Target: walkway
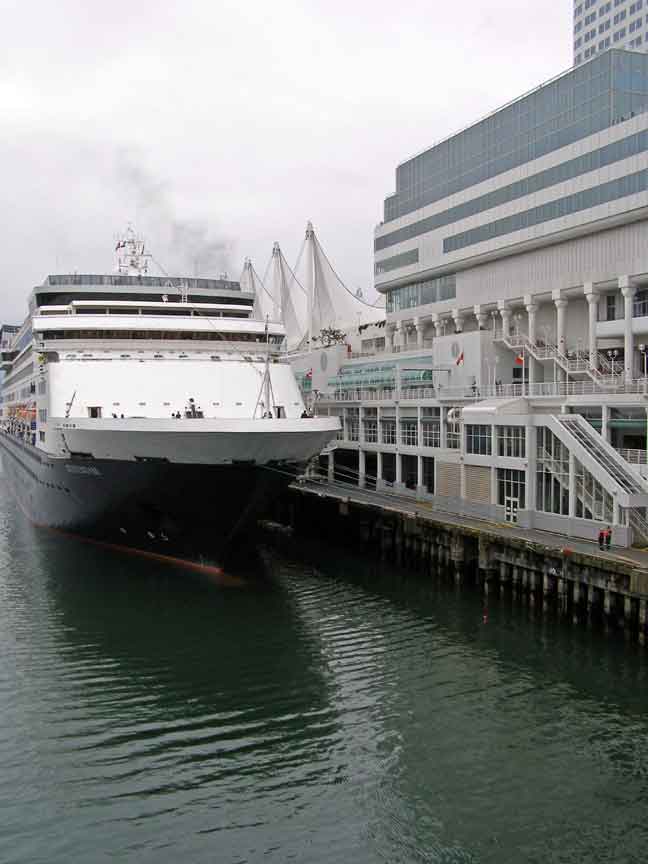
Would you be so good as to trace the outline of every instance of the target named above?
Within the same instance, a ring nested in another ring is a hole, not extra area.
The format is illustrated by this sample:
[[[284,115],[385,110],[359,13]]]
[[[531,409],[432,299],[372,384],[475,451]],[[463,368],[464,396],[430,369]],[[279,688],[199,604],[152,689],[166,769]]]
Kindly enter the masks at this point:
[[[535,529],[530,529],[442,511],[428,503],[403,496],[363,489],[337,482],[308,481],[292,484],[294,489],[323,497],[380,507],[386,511],[409,513],[418,517],[446,524],[469,527],[478,530],[486,530],[490,533],[504,538],[511,537],[540,544],[559,552],[566,549],[604,560],[632,565],[648,571],[648,550],[632,549],[625,548],[602,553],[595,542],[571,538],[561,535]]]

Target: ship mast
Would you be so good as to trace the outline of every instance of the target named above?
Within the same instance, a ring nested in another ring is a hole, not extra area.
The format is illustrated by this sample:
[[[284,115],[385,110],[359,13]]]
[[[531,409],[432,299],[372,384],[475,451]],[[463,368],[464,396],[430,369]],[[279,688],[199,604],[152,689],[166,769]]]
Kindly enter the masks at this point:
[[[116,261],[115,271],[119,274],[144,277],[148,272],[149,262],[152,256],[145,249],[145,243],[143,238],[137,235],[130,223],[125,231],[118,239],[115,247]]]

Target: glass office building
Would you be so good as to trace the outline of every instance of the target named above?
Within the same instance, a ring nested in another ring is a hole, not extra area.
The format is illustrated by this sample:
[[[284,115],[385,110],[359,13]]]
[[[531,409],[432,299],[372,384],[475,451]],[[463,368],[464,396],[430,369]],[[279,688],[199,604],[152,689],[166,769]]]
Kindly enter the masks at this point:
[[[385,200],[384,219],[386,223],[576,142],[648,109],[648,56],[634,52],[611,51],[582,66],[571,70],[501,109],[463,131],[399,165],[396,172],[396,193]],[[545,176],[539,181],[548,185],[560,179],[558,173],[554,178]],[[376,242],[376,249],[384,248],[388,243],[382,235]]]

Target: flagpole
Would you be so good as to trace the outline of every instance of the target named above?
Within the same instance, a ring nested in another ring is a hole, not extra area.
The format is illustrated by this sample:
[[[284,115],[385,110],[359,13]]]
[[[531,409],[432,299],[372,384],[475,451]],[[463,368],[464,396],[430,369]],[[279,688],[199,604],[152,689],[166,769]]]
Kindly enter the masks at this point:
[[[523,367],[522,390],[522,396],[525,396],[526,388],[526,367],[525,363],[526,357],[526,352],[524,344],[523,346],[522,355],[523,363]]]

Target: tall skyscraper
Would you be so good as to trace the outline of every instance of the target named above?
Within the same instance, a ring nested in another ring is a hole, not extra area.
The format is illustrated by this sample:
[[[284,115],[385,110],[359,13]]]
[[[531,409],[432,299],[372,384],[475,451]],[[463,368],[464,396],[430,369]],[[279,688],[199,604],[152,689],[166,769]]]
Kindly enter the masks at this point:
[[[631,50],[648,51],[648,0],[574,0],[574,65],[577,65],[610,48],[626,48]]]

